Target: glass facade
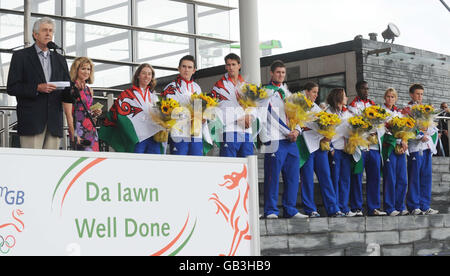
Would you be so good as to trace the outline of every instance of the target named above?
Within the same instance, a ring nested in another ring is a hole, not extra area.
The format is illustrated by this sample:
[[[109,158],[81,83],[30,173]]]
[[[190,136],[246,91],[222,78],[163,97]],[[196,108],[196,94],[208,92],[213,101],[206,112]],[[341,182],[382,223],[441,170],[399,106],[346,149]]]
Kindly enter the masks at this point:
[[[179,59],[183,56],[189,54],[196,56],[199,69],[223,64],[223,57],[230,52],[230,45],[235,42],[239,30],[229,24],[236,15],[238,0],[202,1],[165,0],[98,0],[94,1],[80,0],[31,0],[32,18],[30,28],[38,17],[49,16],[56,21],[55,43],[64,47],[70,66],[74,57],[87,56],[94,60],[96,73],[94,87],[112,87],[129,83],[135,68],[141,63],[147,62],[154,66],[157,77],[175,74]],[[0,0],[0,86],[6,86],[8,72],[12,49],[20,49],[24,43],[24,0]]]

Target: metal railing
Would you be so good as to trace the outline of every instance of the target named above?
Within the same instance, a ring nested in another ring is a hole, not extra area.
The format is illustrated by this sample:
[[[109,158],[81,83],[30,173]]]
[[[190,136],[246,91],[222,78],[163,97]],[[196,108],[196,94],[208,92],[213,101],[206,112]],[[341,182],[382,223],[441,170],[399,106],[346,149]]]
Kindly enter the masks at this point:
[[[17,120],[11,123],[10,119],[13,112],[16,112],[16,106],[0,106],[0,147],[11,147],[10,137],[10,133],[17,134],[17,130],[14,130],[14,128],[17,124]],[[104,102],[103,115],[111,107],[115,99],[114,95],[116,95],[123,90],[104,88],[93,88],[95,92],[94,99],[96,101]],[[64,120],[64,132],[63,137],[66,139],[62,139],[62,150],[68,150],[69,148],[70,141],[68,133],[68,128],[66,124],[66,120]],[[442,120],[447,120],[447,125],[450,125],[450,117],[446,116],[438,116],[434,119],[437,121]],[[442,144],[442,140],[440,140],[441,144],[437,144],[439,148]],[[449,149],[450,147],[450,138],[449,141]]]
[[[17,130],[16,131],[17,121],[13,118],[16,116],[13,116],[16,111],[16,106],[0,106],[0,147],[10,147],[19,146],[18,135],[17,139],[12,139],[13,135],[17,135]],[[106,114],[106,112],[112,105],[117,95],[124,90],[117,89],[98,87],[93,88],[94,94],[94,102],[100,102],[104,105],[103,110],[103,114]],[[70,143],[67,122],[64,117],[64,131],[63,135],[64,139],[62,139],[60,148],[64,150],[68,150]],[[7,88],[2,86],[0,89],[0,93],[5,93]]]
[[[9,147],[10,145],[10,133],[15,132],[17,131],[11,129],[18,123],[14,121],[14,123],[10,125],[10,119],[11,113],[16,111],[16,107],[6,106],[0,106],[0,128],[1,146],[4,147]]]

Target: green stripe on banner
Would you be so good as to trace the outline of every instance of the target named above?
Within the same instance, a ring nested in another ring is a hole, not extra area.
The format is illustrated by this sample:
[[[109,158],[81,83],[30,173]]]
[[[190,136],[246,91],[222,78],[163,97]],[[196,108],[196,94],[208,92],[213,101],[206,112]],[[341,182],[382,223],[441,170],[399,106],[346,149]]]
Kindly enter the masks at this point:
[[[66,176],[76,167],[84,161],[88,159],[87,157],[83,157],[79,159],[70,166],[61,177],[58,182],[54,190],[54,192],[52,198],[52,202],[53,202],[57,191],[60,185]]]
[[[184,248],[191,238],[193,234],[196,227],[197,220],[196,220],[192,230],[186,240],[173,252],[168,255],[171,256],[175,256]]]
[[[299,150],[300,160],[300,168],[304,167],[303,166],[308,160],[310,156],[310,153],[305,141],[303,135],[299,135],[296,142]]]

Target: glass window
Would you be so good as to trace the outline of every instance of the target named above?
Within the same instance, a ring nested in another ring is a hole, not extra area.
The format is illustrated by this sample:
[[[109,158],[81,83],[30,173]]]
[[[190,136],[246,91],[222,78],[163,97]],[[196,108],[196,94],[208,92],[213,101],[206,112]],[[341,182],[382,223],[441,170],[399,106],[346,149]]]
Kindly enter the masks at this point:
[[[288,81],[287,83],[290,91],[293,92],[298,92],[304,90],[304,87],[307,82],[316,82],[319,86],[319,95],[316,100],[316,103],[319,104],[326,101],[326,99],[331,90],[335,88],[343,88],[346,90],[345,74],[339,74],[337,75],[327,76],[307,79],[297,80]]]
[[[233,3],[230,3],[230,0],[202,0],[199,2],[203,2],[217,5],[228,6]]]
[[[194,29],[193,24],[190,27],[188,18],[191,18],[190,22],[193,22],[192,5],[173,1],[161,0],[154,0],[150,1],[141,1],[137,3],[137,26],[149,28],[188,33],[189,32],[193,33]]]
[[[59,5],[60,7],[60,1],[50,0],[46,0],[42,1],[30,1],[31,6],[31,10],[32,12],[50,14],[60,14],[60,10]],[[58,5],[58,9],[57,9],[55,5]],[[22,0],[22,4],[23,6],[23,2]]]
[[[130,66],[120,66],[108,64],[94,63],[95,73],[95,81],[92,87],[109,87],[116,86],[128,83],[132,83],[131,82],[132,75]]]
[[[174,75],[178,74],[178,71],[171,71],[167,70],[155,69],[155,75],[157,80],[159,79],[157,78],[162,78],[162,77]]]
[[[199,56],[198,60],[199,68],[200,69],[222,65],[224,64],[224,57],[230,53],[230,48],[228,44],[224,44],[216,42],[202,40],[198,40],[199,42]]]
[[[78,56],[87,56],[91,58],[104,59],[115,61],[131,61],[130,54],[130,43],[131,31],[119,29],[100,26],[75,23],[67,21],[65,31],[65,46],[67,55]]]
[[[22,15],[2,14],[0,17],[0,48],[6,49],[10,49],[24,45],[23,31],[24,21]]]
[[[81,0],[65,0],[65,16],[74,17],[91,20],[119,24],[127,25],[130,23],[129,16],[129,0],[97,0],[93,1]]]
[[[10,63],[12,56],[12,54],[2,53],[0,53],[0,86],[6,86],[7,84],[7,80]]]
[[[197,40],[189,38],[128,30],[59,20],[55,20],[56,25],[54,41],[65,49],[67,56],[87,56],[93,59],[142,63],[147,62],[155,66],[177,68],[179,60],[182,56],[189,54],[194,55],[196,45],[199,51],[198,62],[199,69],[206,68],[223,64],[223,57],[231,51],[230,45],[204,40]],[[202,35],[225,39],[239,40],[239,29],[234,16],[238,14],[236,10],[229,11],[198,5],[198,26],[194,26],[194,5],[175,1],[163,0],[134,0],[136,4],[135,14],[131,14],[132,0],[98,0],[94,1],[80,0],[32,0],[31,5],[32,12],[53,15],[62,15],[68,17],[125,25],[136,24],[137,26],[161,30]],[[5,49],[20,48],[23,44],[23,15],[0,14],[0,47]],[[99,64],[96,70],[96,86],[114,86],[130,82],[132,71],[131,66],[125,66],[105,64]],[[24,7],[24,0],[0,0],[0,8],[23,11]],[[9,65],[10,55],[1,54],[0,59],[0,69],[1,81],[5,86]],[[201,0],[208,3],[226,6],[238,7],[238,0]],[[158,77],[176,74],[176,71],[156,69]],[[33,16],[31,20],[31,27],[37,18]]]
[[[5,1],[0,1],[0,8],[7,9],[23,11],[24,9],[24,1],[22,0],[3,0]]]
[[[319,87],[319,103],[326,102],[326,99],[333,88],[342,88],[346,89],[345,79],[345,75],[344,74],[340,74],[338,75],[323,77],[319,78],[319,83],[318,81]]]
[[[230,38],[230,12],[228,11],[206,7],[199,6],[198,17],[198,34],[201,35],[219,38],[228,39]]]
[[[184,56],[189,54],[193,54],[193,44],[193,39],[181,37],[157,34],[150,33],[138,32],[137,34],[138,39],[137,56],[139,63],[147,62],[152,65],[156,65],[176,68],[178,67],[179,59]]]

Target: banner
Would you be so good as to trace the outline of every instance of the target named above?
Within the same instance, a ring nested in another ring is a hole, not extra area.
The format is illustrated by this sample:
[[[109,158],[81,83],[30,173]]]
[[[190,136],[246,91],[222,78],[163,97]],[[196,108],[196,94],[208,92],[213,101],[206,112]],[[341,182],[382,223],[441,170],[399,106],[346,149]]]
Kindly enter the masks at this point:
[[[21,255],[111,255],[178,256],[201,255],[215,256],[224,255],[259,255],[259,216],[256,155],[248,158],[195,157],[160,155],[142,155],[118,153],[98,153],[11,149],[0,149],[0,256]]]

